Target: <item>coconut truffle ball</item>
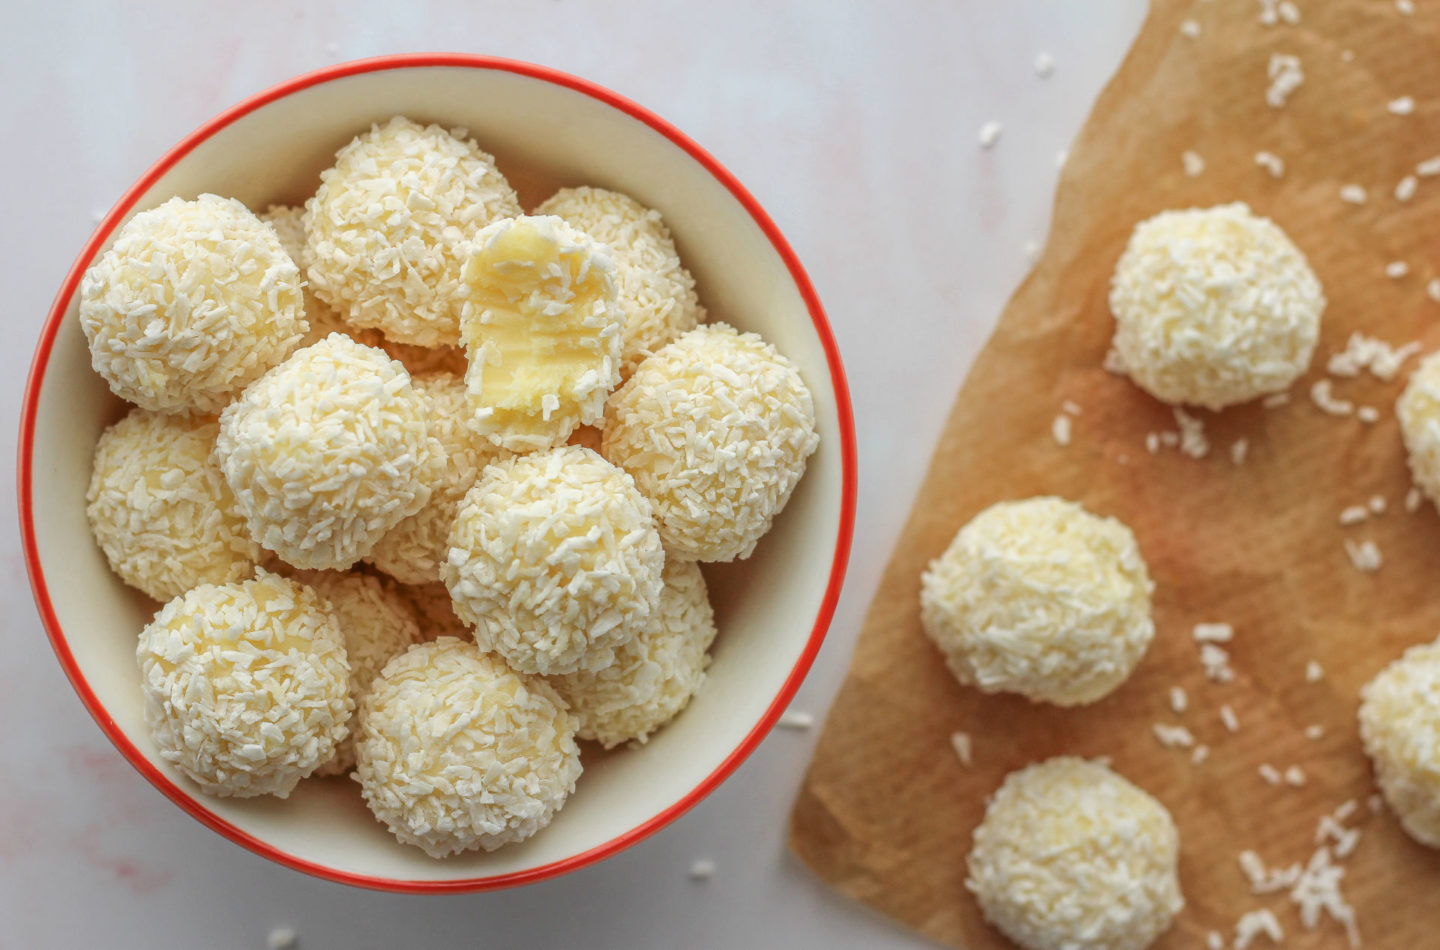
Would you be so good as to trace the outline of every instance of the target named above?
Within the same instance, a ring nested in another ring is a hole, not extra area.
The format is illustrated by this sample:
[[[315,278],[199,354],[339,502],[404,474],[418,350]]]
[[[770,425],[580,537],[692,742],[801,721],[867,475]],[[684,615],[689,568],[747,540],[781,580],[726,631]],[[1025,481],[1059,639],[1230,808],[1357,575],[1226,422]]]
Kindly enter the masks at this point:
[[[337,333],[301,350],[253,384],[221,416],[215,455],[254,538],[294,567],[346,569],[365,555],[389,529],[424,506],[444,461],[444,448],[429,434],[427,407],[411,386],[407,371],[380,352]]]
[[[1373,764],[1381,792],[1408,834],[1426,846],[1440,848],[1440,641],[1412,647],[1375,676],[1360,692],[1359,725],[1363,745]]]
[[[497,222],[479,233],[463,270],[466,292],[460,325],[468,357],[466,380],[474,409],[476,426],[498,446],[513,451],[535,451],[563,443],[576,426],[600,421],[608,394],[618,384],[625,315],[616,298],[614,267],[607,250],[557,217],[520,217]]]
[[[309,586],[329,605],[341,631],[349,664],[349,695],[357,706],[369,692],[374,681],[388,661],[423,639],[413,606],[393,581],[360,572],[303,571],[294,578]],[[352,730],[336,748],[335,755],[313,773],[321,776],[344,774],[354,766],[354,745],[356,730]]]
[[[310,263],[310,255],[303,221],[304,207],[273,205],[258,217],[272,227],[286,253],[297,266],[303,279]],[[348,332],[348,325],[332,308],[320,300],[306,281],[302,289],[303,309],[308,325],[308,329],[299,345],[307,346],[319,341],[333,332]]]
[[[167,603],[140,635],[137,652],[142,678],[146,721],[161,756],[212,795],[243,797],[271,794],[285,798],[297,783],[334,755],[354,706],[349,694],[349,670],[342,633],[328,606],[309,587],[260,569],[253,580],[221,585],[204,584]]]
[[[361,706],[356,775],[371,811],[403,843],[415,845],[436,859],[474,849],[490,850],[528,838],[549,823],[573,791],[581,768],[573,721],[553,689],[542,680],[517,674],[498,658],[481,652],[474,644],[448,637],[412,648],[388,663]]]
[[[81,284],[79,312],[94,368],[115,394],[144,408],[162,412],[218,412],[232,396],[288,355],[306,331],[299,270],[284,250],[275,232],[238,201],[205,193],[192,202],[175,197],[156,208],[137,215],[122,228],[111,248],[87,271]]]
[[[1395,406],[1407,452],[1408,464],[1415,482],[1433,502],[1440,506],[1440,353],[1432,353],[1423,360],[1410,375],[1405,389]]]
[[[456,375],[440,373],[411,379],[414,390],[427,407],[430,433],[441,443],[445,452],[445,464],[438,477],[431,485],[431,497],[424,507],[400,522],[383,536],[366,557],[367,562],[406,584],[424,584],[438,581],[449,549],[449,535],[462,499],[478,477],[484,466],[497,457],[498,451],[470,425],[470,407],[463,381]]]
[[[670,557],[711,562],[748,558],[787,502],[818,443],[811,394],[792,363],[754,333],[741,334],[726,324],[711,324],[689,331],[645,361],[612,397],[606,411],[602,453],[633,476],[641,492],[654,504],[663,542]]]
[[[1110,306],[1116,320],[1115,349],[1133,382],[1157,398],[1171,404],[1193,404],[1216,410],[1285,389],[1307,369],[1318,337],[1320,319],[1327,300],[1304,255],[1272,220],[1256,216],[1241,202],[1211,208],[1164,212],[1136,226],[1111,280]]]
[[[489,222],[521,213],[517,198],[490,155],[481,150],[462,128],[447,131],[435,125],[423,127],[399,115],[353,140],[337,153],[335,165],[321,174],[321,186],[306,204],[305,224],[311,256],[308,275],[315,293],[357,327],[376,327],[394,341],[422,346],[453,346],[459,343],[461,269],[468,240]]]
[[[85,511],[93,534],[114,572],[126,583],[159,601],[167,601],[201,584],[222,584],[247,578],[264,553],[250,536],[231,491],[212,455],[219,425],[206,419],[184,415],[164,415],[137,408],[103,432],[97,444]]]
[[[704,682],[709,647],[716,635],[713,611],[709,602],[705,582],[697,563],[669,560],[663,570],[664,585],[657,609],[643,624],[635,637],[615,649],[615,662],[599,670],[575,672],[550,679],[576,719],[578,738],[598,741],[607,749],[629,741],[645,742],[650,734],[673,719],[686,705]]]
[[[444,577],[459,617],[474,628],[475,639],[483,649],[501,654],[514,668],[524,673],[560,674],[610,665],[614,649],[635,636],[639,627],[659,606],[665,557],[650,506],[627,474],[588,449],[567,446],[491,463],[464,498],[452,530]]]
[[[1094,516],[1077,504],[1053,496],[998,503],[979,513],[959,531],[945,552],[930,564],[922,578],[921,619],[926,633],[937,644],[956,679],[987,692],[1007,691],[1064,706],[1091,703],[1110,693],[1129,676],[1154,636],[1149,597],[1154,589],[1133,532],[1118,520]]]
[[[537,215],[556,215],[607,247],[616,265],[617,298],[626,314],[620,372],[623,378],[629,376],[641,360],[704,320],[705,315],[696,295],[694,279],[680,260],[670,233],[659,213],[618,192],[588,186],[562,189],[535,209]]]
[[[967,888],[974,893],[986,920],[1026,950],[1143,950],[1165,931],[1184,904],[1177,877],[1178,831],[1168,811],[1159,801],[1101,764],[1072,757],[1056,757],[1009,774],[989,802],[968,859]]]

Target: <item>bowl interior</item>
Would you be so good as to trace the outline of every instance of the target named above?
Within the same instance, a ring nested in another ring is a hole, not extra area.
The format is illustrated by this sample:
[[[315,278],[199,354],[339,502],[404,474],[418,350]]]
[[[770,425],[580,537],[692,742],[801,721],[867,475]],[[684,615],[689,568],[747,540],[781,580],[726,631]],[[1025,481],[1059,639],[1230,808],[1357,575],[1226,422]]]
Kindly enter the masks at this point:
[[[176,195],[191,197],[207,191],[238,198],[258,211],[273,203],[297,203],[313,192],[336,149],[360,131],[395,114],[467,128],[516,186],[527,209],[561,186],[591,184],[625,191],[664,214],[712,317],[761,334],[798,365],[814,396],[821,442],[793,499],[751,560],[706,569],[720,629],[707,684],[685,712],[641,749],[604,754],[588,748],[577,792],[549,828],[521,845],[439,861],[398,843],[371,817],[349,779],[307,780],[286,801],[209,798],[159,760],[145,730],[134,653],[136,637],[157,606],[115,579],[91,538],[83,511],[95,440],[126,408],[92,371],[72,296],[47,362],[37,365],[30,513],[38,560],[31,570],[53,605],[57,646],[73,655],[72,674],[94,694],[93,711],[132,761],[150,763],[166,793],[194,800],[188,809],[233,827],[232,836],[274,857],[323,875],[379,886],[424,887],[433,882],[479,886],[577,866],[662,824],[709,787],[716,771],[737,763],[804,673],[834,603],[826,600],[833,570],[841,571],[848,538],[843,444],[837,390],[812,313],[771,239],[726,185],[675,142],[640,119],[582,90],[501,68],[408,65],[354,73],[292,90],[219,128],[176,161],[140,196],[127,217]]]

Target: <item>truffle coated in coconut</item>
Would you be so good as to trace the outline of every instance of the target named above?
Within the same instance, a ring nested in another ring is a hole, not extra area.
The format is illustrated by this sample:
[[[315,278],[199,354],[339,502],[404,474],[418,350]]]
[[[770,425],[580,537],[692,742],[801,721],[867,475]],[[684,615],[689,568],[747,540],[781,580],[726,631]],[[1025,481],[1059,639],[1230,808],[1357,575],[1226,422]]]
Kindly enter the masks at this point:
[[[576,718],[578,738],[598,741],[607,749],[629,741],[645,742],[650,734],[673,719],[684,708],[703,684],[716,629],[705,582],[697,562],[667,560],[663,571],[664,585],[656,611],[644,622],[635,637],[615,649],[615,661],[605,668],[553,677],[551,681]]]
[[[605,249],[558,217],[516,217],[494,223],[479,233],[464,266],[465,298],[460,327],[468,358],[466,381],[475,411],[476,426],[497,446],[513,451],[535,451],[563,443],[576,426],[600,421],[608,394],[618,384],[625,315],[616,298],[614,265]]]
[[[640,625],[656,610],[661,595],[664,554],[649,505],[626,473],[589,450],[568,446],[491,463],[464,498],[452,530],[444,576],[458,616],[473,627],[476,641],[483,649],[499,653],[514,668],[524,673],[560,674],[610,665],[614,649],[635,636]]]
[[[1167,809],[1152,796],[1103,765],[1072,757],[1056,757],[1009,774],[990,800],[969,854],[966,887],[974,894],[986,920],[1026,950],[1143,950],[1167,929],[1184,904],[1177,877],[1179,834]]]
[[[271,225],[286,253],[297,266],[303,279],[310,265],[310,256],[303,222],[304,208],[297,206],[272,205],[259,216],[261,220]],[[333,332],[348,332],[350,328],[334,310],[316,297],[306,280],[302,292],[304,314],[309,327],[299,345],[307,346],[319,341]]]
[[[710,324],[689,331],[641,363],[629,380],[613,395],[606,410],[602,454],[633,475],[641,492],[653,502],[667,554],[676,558],[712,562],[747,558],[787,503],[818,443],[811,394],[792,363],[754,333],[740,333],[726,324]]]
[[[360,559],[395,525],[424,506],[444,459],[444,448],[429,434],[427,407],[411,386],[408,372],[381,352],[337,333],[296,353],[252,385],[221,414],[216,456],[254,538],[294,567],[345,569]]]
[[[272,229],[238,201],[204,193],[192,202],[177,197],[135,216],[120,231],[113,245],[86,273],[81,284],[79,313],[94,367],[115,394],[146,409],[163,412],[217,412],[241,389],[287,356],[307,331],[302,301],[300,273]]]
[[[992,504],[961,528],[945,552],[930,564],[922,577],[921,622],[958,680],[987,692],[1015,692],[1034,700],[1069,706],[1094,702],[1117,688],[1131,673],[1155,634],[1149,599],[1154,588],[1133,532],[1117,519],[1096,517],[1077,504],[1053,496]]]
[[[573,791],[581,766],[572,717],[551,687],[542,680],[516,673],[497,657],[483,653],[472,643],[448,637],[413,647],[388,663],[361,706],[356,776],[369,809],[403,843],[417,846],[436,859],[474,849],[492,850],[530,837],[550,822]]]
[[[481,150],[464,130],[419,125],[399,115],[352,140],[337,153],[335,166],[321,173],[321,186],[306,204],[305,223],[311,257],[307,274],[315,293],[355,326],[377,328],[393,341],[424,346],[453,346],[459,344],[460,285],[465,246],[475,233],[492,221],[521,213],[517,198],[490,155]]]
[[[455,614],[451,593],[442,580],[433,583],[418,585],[404,585],[402,589],[410,603],[420,625],[423,641],[433,641],[443,636],[449,636],[465,640],[472,639],[471,629]]]
[[[1432,353],[1423,359],[1410,375],[1406,387],[1396,405],[1396,411],[1407,452],[1407,459],[1414,481],[1435,504],[1440,507],[1440,354]]]
[[[1115,349],[1130,378],[1143,389],[1166,403],[1198,405],[1214,410],[1288,388],[1309,366],[1326,302],[1323,290],[1305,257],[1280,228],[1267,218],[1255,216],[1244,203],[1234,203],[1211,208],[1163,212],[1137,225],[1111,279],[1110,306],[1116,320]]]
[[[329,607],[309,587],[261,569],[253,580],[221,585],[203,584],[167,603],[141,633],[136,654],[140,666],[147,724],[161,756],[212,795],[241,797],[272,794],[284,799],[299,781],[333,756],[337,745],[346,735],[353,704],[349,692],[349,670],[342,633]]]
[[[413,607],[395,582],[385,578],[359,572],[301,571],[294,578],[310,587],[329,605],[341,631],[350,668],[348,691],[357,708],[386,663],[423,639]],[[356,730],[352,730],[336,748],[335,755],[315,770],[315,776],[342,775],[353,767]]]
[[[656,211],[619,192],[589,186],[562,189],[535,209],[537,215],[557,215],[608,248],[615,263],[618,299],[626,314],[620,373],[627,378],[641,360],[704,320],[705,314],[696,296],[694,279],[680,261],[670,231]]]
[[[1419,843],[1440,849],[1440,641],[1411,647],[1379,673],[1360,691],[1359,724],[1363,747],[1372,761],[1381,792],[1406,832]]]
[[[251,538],[232,493],[212,455],[218,431],[217,423],[202,417],[160,414],[137,408],[106,430],[97,442],[85,511],[93,534],[113,570],[125,582],[162,603],[203,583],[222,584],[247,578],[264,552]]]
[[[498,451],[470,425],[470,407],[463,381],[453,374],[439,373],[411,378],[413,387],[427,407],[430,432],[444,447],[446,459],[444,468],[430,485],[431,497],[423,508],[403,520],[384,535],[366,557],[366,561],[405,584],[424,584],[441,580],[441,567],[449,551],[449,534],[461,501],[486,464],[498,457]]]

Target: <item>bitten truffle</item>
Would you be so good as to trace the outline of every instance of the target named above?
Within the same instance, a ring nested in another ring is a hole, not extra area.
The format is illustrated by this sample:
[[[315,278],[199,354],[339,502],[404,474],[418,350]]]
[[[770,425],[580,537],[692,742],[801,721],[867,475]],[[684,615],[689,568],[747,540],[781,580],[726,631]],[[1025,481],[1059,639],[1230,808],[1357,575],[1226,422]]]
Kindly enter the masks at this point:
[[[748,557],[789,499],[818,443],[811,394],[792,363],[754,333],[741,334],[726,324],[710,324],[689,331],[642,362],[627,382],[612,396],[606,412],[601,454],[632,474],[641,492],[654,504],[662,538],[670,557],[700,561],[729,561]]]
[[[921,617],[924,630],[940,649],[957,680],[988,692],[1006,691],[1065,706],[1091,703],[1108,694],[1129,676],[1154,636],[1150,597],[1154,587],[1132,531],[1116,519],[1096,517],[1078,504],[1050,496],[998,503],[979,513],[957,533],[947,550],[929,565],[921,580]]]
[[[478,234],[462,271],[466,290],[460,325],[468,360],[466,383],[474,409],[474,425],[497,446],[513,451],[535,451],[563,443],[577,426],[600,421],[609,392],[618,384],[625,314],[617,302],[613,263],[605,249],[557,217],[520,217],[496,222]]]
[[[1010,773],[989,802],[969,855],[966,887],[975,895],[985,919],[1026,950],[1143,950],[1165,931],[1184,904],[1177,877],[1178,831],[1167,809],[1156,799],[1101,764],[1071,757],[1059,757]]]
[[[314,592],[303,585],[261,569],[254,580],[224,585],[202,585],[167,603],[140,635],[136,656],[141,672],[147,724],[162,757],[211,794],[246,798],[267,793],[285,798],[298,782],[332,757],[345,735],[353,706],[349,693],[349,670],[342,635],[333,614]]]
[[[245,390],[244,395],[222,413],[215,455],[254,538],[294,567],[344,569],[358,561],[395,525],[424,506],[444,460],[444,448],[428,432],[427,410],[402,367],[377,350],[337,333],[299,351]]]
[[[671,234],[658,212],[619,192],[587,186],[560,190],[535,209],[537,215],[556,215],[605,246],[615,262],[618,299],[626,315],[620,369],[623,378],[629,376],[641,360],[704,320],[705,314],[697,298],[694,279],[679,259]]]
[[[79,313],[94,369],[118,396],[149,410],[163,412],[217,412],[240,390],[291,353],[306,331],[299,269],[284,250],[275,232],[240,202],[205,193],[193,201],[173,198],[156,208],[136,215],[121,229],[112,247],[87,271],[81,283]]]
[[[468,241],[487,223],[521,213],[517,198],[490,155],[481,150],[462,128],[448,131],[434,125],[423,127],[399,115],[353,140],[337,153],[335,165],[321,174],[321,186],[306,204],[305,225],[311,257],[307,274],[315,293],[354,326],[377,328],[393,341],[431,347],[459,344],[461,270]]]
[[[369,809],[401,842],[422,848],[429,856],[440,858],[474,849],[490,850],[529,838],[553,819],[574,789],[581,767],[572,718],[547,682],[515,673],[498,658],[481,652],[474,644],[449,637],[414,647],[388,663],[361,707],[356,776]]]
[[[1440,641],[1411,647],[1364,686],[1360,692],[1359,725],[1364,749],[1371,758],[1380,790],[1406,832],[1418,842],[1440,849]]]
[[[626,473],[587,449],[569,446],[491,463],[465,497],[453,526],[444,576],[458,615],[474,628],[475,641],[484,649],[501,654],[514,668],[524,673],[560,674],[610,665],[614,653],[657,608],[661,593],[664,556],[651,507]]]
[[[137,408],[105,431],[97,443],[85,510],[92,532],[114,572],[125,582],[158,601],[167,601],[203,583],[222,584],[247,578],[264,553],[250,536],[231,491],[212,455],[219,425],[206,419],[185,415],[164,415]]]
[[[367,696],[375,679],[388,661],[423,639],[413,606],[393,581],[360,572],[301,571],[294,578],[310,587],[329,605],[341,631],[350,668],[349,693],[356,706]],[[321,776],[343,774],[353,768],[356,728],[352,730],[337,747],[335,755],[319,767],[314,774]]]
[[[576,719],[578,738],[598,741],[607,749],[629,741],[644,743],[650,734],[673,719],[686,705],[704,682],[709,648],[717,633],[703,575],[697,563],[669,560],[663,569],[664,586],[657,609],[645,622],[636,636],[615,649],[615,662],[599,670],[575,672],[550,679]]]
[[[1423,360],[1410,375],[1406,387],[1395,406],[1412,476],[1415,482],[1435,504],[1440,505],[1440,353],[1432,353]]]
[[[1196,405],[1215,410],[1286,389],[1309,367],[1326,301],[1321,285],[1302,253],[1273,221],[1255,215],[1241,202],[1211,208],[1164,212],[1137,225],[1111,279],[1110,304],[1116,323],[1114,346],[1123,367],[1135,384],[1166,403]]]
[[[384,535],[366,557],[366,561],[406,584],[425,584],[441,580],[441,567],[449,551],[449,534],[462,500],[486,464],[495,459],[500,453],[471,426],[471,411],[463,380],[452,374],[439,373],[411,379],[415,392],[426,405],[430,432],[445,449],[445,465],[430,485],[431,495],[425,506],[399,523]]]

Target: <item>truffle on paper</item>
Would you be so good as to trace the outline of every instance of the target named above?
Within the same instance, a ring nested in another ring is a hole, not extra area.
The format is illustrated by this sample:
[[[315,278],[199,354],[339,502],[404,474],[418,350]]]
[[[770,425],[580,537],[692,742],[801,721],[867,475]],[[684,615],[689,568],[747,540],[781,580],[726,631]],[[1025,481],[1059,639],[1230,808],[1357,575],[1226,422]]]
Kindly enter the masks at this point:
[[[1155,798],[1101,764],[1072,757],[1056,757],[1009,774],[989,802],[969,855],[966,886],[975,896],[985,919],[1025,950],[1143,950],[1165,931],[1184,904],[1177,877],[1178,831],[1167,809]]]
[[[1165,403],[1195,405],[1214,410],[1284,390],[1307,370],[1314,350],[1326,301],[1322,287],[1302,253],[1276,223],[1253,214],[1244,203],[1234,203],[1210,208],[1163,212],[1136,226],[1111,280],[1110,306],[1116,321],[1114,345],[1120,364],[1137,385]]]
[[[1411,647],[1364,686],[1360,692],[1359,723],[1363,747],[1373,763],[1380,791],[1407,833],[1418,842],[1440,849],[1440,704],[1440,641]]]
[[[1396,406],[1402,437],[1407,450],[1407,460],[1414,481],[1434,503],[1440,504],[1440,355],[1431,353],[1414,369]]]
[[[1096,517],[1078,504],[1052,496],[993,504],[961,528],[945,552],[928,566],[921,579],[921,623],[940,650],[956,679],[987,692],[1011,692],[1064,706],[1091,703],[1110,693],[1129,676],[1154,636],[1150,602],[1153,584],[1133,533],[1117,519]]]

